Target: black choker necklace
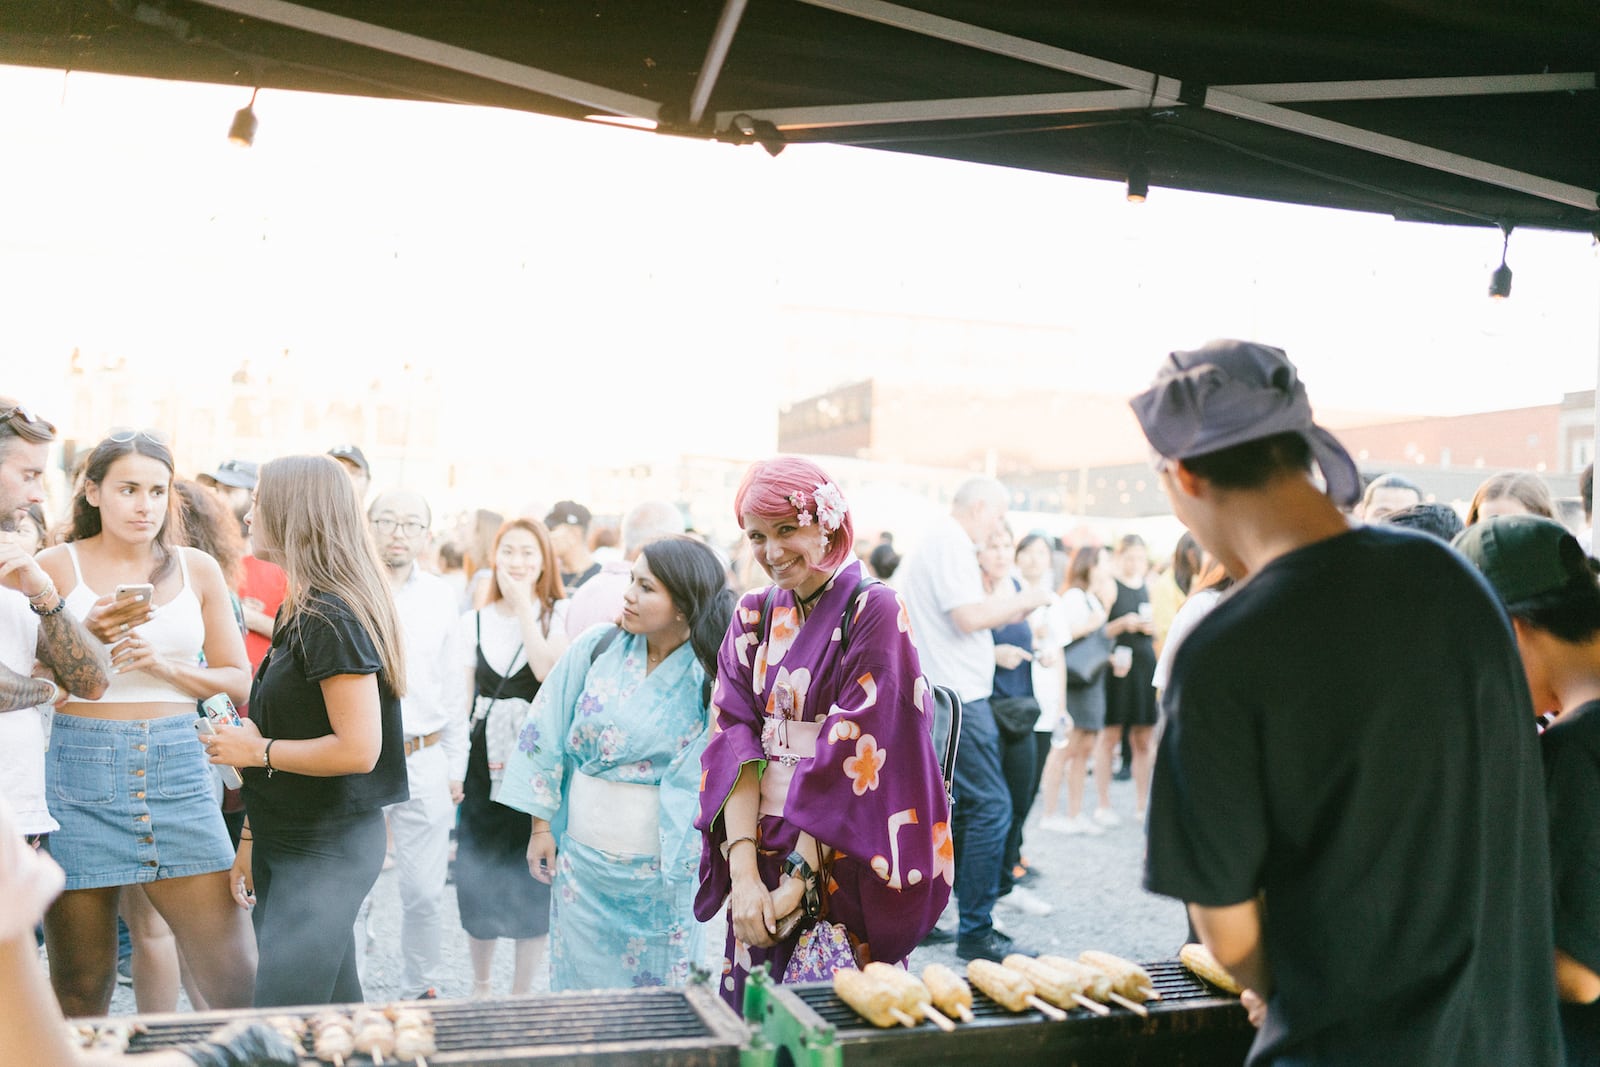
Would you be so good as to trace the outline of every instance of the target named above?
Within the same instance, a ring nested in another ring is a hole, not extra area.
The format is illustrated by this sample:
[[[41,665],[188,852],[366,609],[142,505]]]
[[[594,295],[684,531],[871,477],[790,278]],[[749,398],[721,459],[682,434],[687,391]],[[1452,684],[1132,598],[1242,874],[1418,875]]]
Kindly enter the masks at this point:
[[[809,609],[820,597],[827,590],[827,584],[826,582],[813,593],[808,596],[800,596],[796,593],[796,602],[803,608]]]

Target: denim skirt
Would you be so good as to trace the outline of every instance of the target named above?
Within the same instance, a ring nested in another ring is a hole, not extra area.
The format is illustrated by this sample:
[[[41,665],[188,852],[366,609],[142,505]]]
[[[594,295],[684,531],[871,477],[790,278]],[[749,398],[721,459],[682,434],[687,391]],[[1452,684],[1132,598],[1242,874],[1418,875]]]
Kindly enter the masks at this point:
[[[193,725],[198,716],[189,713],[144,720],[115,721],[59,713],[54,718],[46,764],[47,805],[61,827],[47,839],[50,853],[66,872],[66,890],[101,888],[210,873],[231,868],[234,853],[213,788],[213,774]]]

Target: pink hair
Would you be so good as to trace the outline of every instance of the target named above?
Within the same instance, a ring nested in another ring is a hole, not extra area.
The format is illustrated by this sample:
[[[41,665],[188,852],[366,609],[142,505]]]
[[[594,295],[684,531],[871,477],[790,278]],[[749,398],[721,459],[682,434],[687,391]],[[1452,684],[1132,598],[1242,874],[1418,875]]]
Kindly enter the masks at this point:
[[[734,508],[740,528],[744,529],[744,515],[751,514],[770,521],[795,517],[799,511],[788,498],[795,493],[803,494],[814,522],[816,509],[814,494],[818,487],[832,481],[825,471],[810,461],[794,456],[780,456],[773,459],[754,463],[747,471],[736,494]],[[820,568],[831,572],[852,556],[854,543],[852,511],[847,510],[839,528],[829,535],[828,550],[821,561]]]

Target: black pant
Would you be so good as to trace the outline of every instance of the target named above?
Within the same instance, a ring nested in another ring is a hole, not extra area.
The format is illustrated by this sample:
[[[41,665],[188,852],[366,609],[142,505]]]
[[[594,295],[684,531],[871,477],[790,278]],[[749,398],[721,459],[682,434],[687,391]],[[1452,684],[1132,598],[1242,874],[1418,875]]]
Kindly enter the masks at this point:
[[[259,1007],[360,1002],[364,999],[357,970],[353,926],[360,906],[380,874],[386,850],[386,831],[381,808],[302,824],[276,824],[252,818],[252,868],[257,901],[252,916],[259,952],[254,1005]]]
[[[1002,733],[1000,737],[1000,762],[1006,786],[1010,796],[1012,813],[1005,842],[999,889],[1001,896],[1010,891],[1014,883],[1014,869],[1020,862],[1023,825],[1037,790],[1035,779],[1037,746],[1031,731],[1015,739],[1009,739]]]

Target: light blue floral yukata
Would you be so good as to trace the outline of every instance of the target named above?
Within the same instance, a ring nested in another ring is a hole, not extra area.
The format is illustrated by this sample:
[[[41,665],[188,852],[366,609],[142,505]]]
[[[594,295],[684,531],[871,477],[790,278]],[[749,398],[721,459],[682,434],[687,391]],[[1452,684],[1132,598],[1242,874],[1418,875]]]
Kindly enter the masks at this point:
[[[551,898],[550,946],[552,990],[680,985],[687,981],[691,962],[701,959],[702,931],[693,914],[701,841],[693,824],[699,800],[700,758],[708,739],[708,716],[701,699],[705,674],[687,641],[646,675],[646,639],[622,631],[591,665],[594,648],[612,626],[593,626],[575,640],[542,684],[506,768],[498,802],[550,821],[559,846]],[[606,852],[571,839],[566,830],[571,779],[575,772],[617,782],[660,786],[660,847],[658,857]]]

